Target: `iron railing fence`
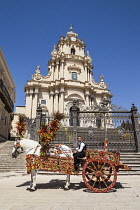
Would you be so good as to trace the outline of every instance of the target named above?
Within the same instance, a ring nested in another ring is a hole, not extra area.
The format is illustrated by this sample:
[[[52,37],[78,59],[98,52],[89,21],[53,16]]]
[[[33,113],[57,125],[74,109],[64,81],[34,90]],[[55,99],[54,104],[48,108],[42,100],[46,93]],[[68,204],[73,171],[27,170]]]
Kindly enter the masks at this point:
[[[134,131],[132,121],[132,115],[131,111],[85,111],[79,111],[79,120],[84,126],[86,122],[90,126],[87,128],[83,127],[81,130],[81,128],[77,129],[77,135],[81,135],[89,148],[96,150],[102,150],[104,145],[104,141],[107,137],[108,141],[108,150],[110,151],[114,151],[118,150],[124,152],[135,152],[136,150],[136,145],[134,135]]]
[[[96,150],[103,150],[104,141],[107,137],[108,141],[108,151],[115,151],[119,150],[121,152],[140,152],[140,136],[139,127],[140,115],[137,114],[137,110],[135,106],[133,106],[130,111],[80,111],[77,109],[72,110],[72,119],[70,119],[68,115],[63,122],[63,127],[60,128],[58,132],[55,141],[52,143],[60,143],[65,144],[72,147],[76,147],[77,143],[77,136],[82,136],[83,140],[87,145],[88,148]],[[40,112],[40,116],[38,113],[35,120],[27,119],[27,133],[30,134],[30,138],[38,140],[38,136],[37,131],[39,129],[41,122],[49,123],[50,120],[53,119],[53,116],[43,116]],[[66,126],[70,120],[73,121],[72,126]]]

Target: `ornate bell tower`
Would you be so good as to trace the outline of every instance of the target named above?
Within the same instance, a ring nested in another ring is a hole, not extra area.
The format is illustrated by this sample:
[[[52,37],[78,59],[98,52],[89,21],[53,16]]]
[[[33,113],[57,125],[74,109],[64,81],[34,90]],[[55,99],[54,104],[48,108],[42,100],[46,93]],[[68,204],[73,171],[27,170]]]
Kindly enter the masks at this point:
[[[54,49],[51,54],[52,55],[52,59],[48,62],[49,69],[52,73],[52,77],[53,81],[64,79],[67,80],[87,82],[91,82],[92,78],[92,71],[93,67],[91,61],[92,63],[92,60],[90,56],[88,50],[85,56],[85,48],[86,46],[83,41],[78,38],[78,34],[74,33],[71,25],[69,33],[68,31],[66,37],[61,36],[59,42],[58,40],[58,44],[54,46]],[[85,77],[86,74],[86,79]]]

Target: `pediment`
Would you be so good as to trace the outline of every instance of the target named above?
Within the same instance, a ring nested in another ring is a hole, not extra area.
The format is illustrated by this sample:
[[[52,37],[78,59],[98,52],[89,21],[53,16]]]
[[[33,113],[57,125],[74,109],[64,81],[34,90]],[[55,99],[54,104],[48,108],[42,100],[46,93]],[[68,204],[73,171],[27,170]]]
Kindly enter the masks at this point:
[[[72,65],[68,67],[69,72],[72,72],[73,71],[78,73],[79,75],[81,72],[81,68],[75,64]]]

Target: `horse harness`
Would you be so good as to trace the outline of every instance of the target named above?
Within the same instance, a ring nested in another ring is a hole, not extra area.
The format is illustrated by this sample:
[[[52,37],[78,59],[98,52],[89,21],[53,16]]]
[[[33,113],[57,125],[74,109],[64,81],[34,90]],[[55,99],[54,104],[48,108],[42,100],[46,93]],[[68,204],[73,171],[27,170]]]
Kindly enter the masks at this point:
[[[15,146],[18,148],[19,146],[20,148],[20,141],[17,141]],[[35,154],[37,150],[40,145],[39,143],[36,147],[35,146],[35,150],[33,154],[34,154]],[[32,148],[28,151],[28,152],[32,150],[33,149],[34,149],[34,148]],[[22,146],[21,149],[23,150]]]
[[[38,144],[35,149],[34,153],[32,154],[35,154],[37,150],[40,145],[41,144]]]

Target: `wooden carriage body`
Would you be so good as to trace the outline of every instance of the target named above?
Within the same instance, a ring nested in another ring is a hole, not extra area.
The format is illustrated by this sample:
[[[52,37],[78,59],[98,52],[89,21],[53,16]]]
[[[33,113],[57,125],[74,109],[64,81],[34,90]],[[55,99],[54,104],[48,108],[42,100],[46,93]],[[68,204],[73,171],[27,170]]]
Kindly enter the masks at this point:
[[[30,173],[32,169],[38,169],[46,171],[54,172],[58,172],[63,173],[72,174],[72,172],[74,165],[73,158],[67,157],[61,157],[57,155],[49,155],[43,156],[27,155],[26,157],[26,161],[27,173]]]
[[[27,173],[30,173],[32,169],[38,169],[46,171],[55,172],[66,173],[71,174],[75,174],[72,172],[74,165],[74,163],[73,158],[69,157],[61,157],[57,155],[50,155],[42,156],[38,156],[31,154],[33,155],[26,155],[26,161]],[[91,160],[95,161],[99,161],[100,160],[102,162],[106,161],[106,162],[110,163],[116,167],[117,172],[119,171],[119,167],[120,168],[128,170],[131,170],[131,168],[121,162],[120,161],[120,153],[118,152],[114,153],[103,151],[102,151],[87,149],[85,158],[81,158],[82,166],[83,166],[85,162]]]

